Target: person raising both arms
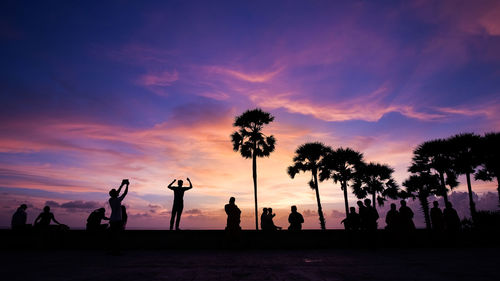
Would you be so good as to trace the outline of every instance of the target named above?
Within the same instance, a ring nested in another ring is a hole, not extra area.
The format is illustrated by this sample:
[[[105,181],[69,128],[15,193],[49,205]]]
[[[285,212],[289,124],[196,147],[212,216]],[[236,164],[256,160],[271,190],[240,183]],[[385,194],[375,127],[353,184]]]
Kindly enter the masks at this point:
[[[171,215],[170,226],[170,230],[172,230],[174,225],[174,220],[175,222],[175,229],[179,231],[179,225],[181,216],[183,209],[183,200],[184,192],[192,188],[193,187],[191,182],[189,178],[186,179],[189,183],[189,187],[183,187],[183,182],[184,181],[180,180],[177,181],[178,185],[177,186],[173,186],[174,182],[175,184],[176,179],[173,180],[168,186],[168,188],[174,191],[174,198],[172,210]]]

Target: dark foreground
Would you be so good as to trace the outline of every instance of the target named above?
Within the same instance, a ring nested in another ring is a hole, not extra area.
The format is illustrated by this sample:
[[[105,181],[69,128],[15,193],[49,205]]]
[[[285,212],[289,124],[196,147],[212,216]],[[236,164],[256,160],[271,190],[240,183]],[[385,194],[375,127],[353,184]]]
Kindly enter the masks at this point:
[[[121,256],[111,256],[102,251],[69,250],[41,251],[17,251],[9,250],[0,252],[0,275],[3,280],[132,280],[386,280],[498,280],[499,266],[498,248],[473,248],[457,249],[449,248],[403,249],[339,249],[317,250],[208,250],[201,251],[187,250],[159,250],[155,251],[135,250],[127,251]]]

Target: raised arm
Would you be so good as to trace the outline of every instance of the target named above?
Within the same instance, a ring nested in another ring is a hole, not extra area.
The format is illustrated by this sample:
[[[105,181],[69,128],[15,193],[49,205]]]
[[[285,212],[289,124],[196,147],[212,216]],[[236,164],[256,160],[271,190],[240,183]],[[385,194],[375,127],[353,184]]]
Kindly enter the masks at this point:
[[[121,200],[123,200],[127,194],[128,193],[129,183],[126,183],[126,187],[124,193],[118,198]]]
[[[189,189],[193,188],[193,186],[189,178],[187,178],[187,180],[189,183],[189,187],[185,188],[185,190],[189,190]]]
[[[34,224],[37,224],[38,222],[41,218],[42,213],[40,213],[36,219],[35,218]]]
[[[168,188],[172,190],[173,190],[172,186],[176,181],[176,179],[175,179],[166,187]]]
[[[122,180],[122,182],[120,186],[117,190],[118,194],[119,194],[122,188],[125,184],[125,180]]]

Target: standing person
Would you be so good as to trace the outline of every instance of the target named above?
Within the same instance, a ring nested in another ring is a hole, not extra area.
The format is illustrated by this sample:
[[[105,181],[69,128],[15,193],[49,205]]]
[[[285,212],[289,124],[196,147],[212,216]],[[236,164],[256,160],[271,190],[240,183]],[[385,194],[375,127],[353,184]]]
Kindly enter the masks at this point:
[[[49,228],[51,221],[53,221],[58,225],[62,225],[62,224],[58,222],[55,218],[53,213],[50,212],[50,208],[49,206],[45,206],[42,213],[39,214],[34,223],[36,227],[40,228],[45,229]]]
[[[368,230],[376,230],[378,226],[377,221],[379,217],[379,215],[375,208],[372,206],[371,205],[371,200],[367,198],[367,199],[364,200],[365,206],[367,213],[367,219],[366,226]]]
[[[108,220],[110,219],[105,216],[105,210],[104,208],[101,208],[94,210],[89,216],[87,220],[86,229],[86,230],[91,231],[95,231],[106,230],[108,226],[108,224],[101,224],[102,219],[103,220]]]
[[[401,205],[399,210],[400,218],[400,224],[401,230],[406,231],[411,231],[415,229],[415,225],[413,221],[414,214],[411,208],[407,207],[406,202],[405,200],[401,200],[400,203]]]
[[[358,213],[356,213],[356,211],[355,207],[350,207],[350,212],[345,219],[340,222],[343,223],[346,230],[350,230],[355,231],[359,230],[360,226],[360,217]]]
[[[23,230],[28,228],[32,226],[30,224],[26,224],[27,220],[27,212],[26,214],[27,205],[25,204],[21,204],[17,209],[15,213],[13,214],[11,222],[11,228],[14,230]]]
[[[393,231],[397,230],[399,223],[399,212],[397,211],[396,204],[392,203],[391,202],[390,209],[386,216],[386,229],[392,231]]]
[[[235,198],[231,197],[228,204],[225,205],[225,211],[227,215],[227,223],[226,230],[229,231],[237,231],[241,230],[240,224],[240,220],[241,212],[240,210],[235,203]]]
[[[454,233],[459,231],[461,227],[460,223],[460,219],[456,211],[452,206],[451,202],[447,202],[445,208],[443,212],[444,226],[446,230],[446,231]]]
[[[193,187],[191,182],[189,178],[186,179],[189,183],[189,187],[184,188],[183,186],[183,182],[184,181],[180,180],[177,181],[178,185],[177,187],[173,186],[171,186],[175,183],[176,179],[173,180],[168,186],[168,188],[174,191],[174,198],[172,210],[171,215],[170,226],[170,230],[173,230],[174,222],[175,220],[175,229],[179,231],[179,225],[181,216],[183,209],[183,200],[184,192],[192,188]]]
[[[110,198],[108,202],[111,208],[110,224],[111,236],[112,241],[111,242],[112,250],[112,254],[119,254],[119,243],[120,233],[123,229],[122,211],[121,204],[128,192],[129,184],[129,179],[124,179],[121,184],[118,190],[113,189],[109,192]],[[124,185],[126,185],[125,190],[121,196],[119,195],[121,190]]]
[[[362,201],[358,200],[357,202],[358,208],[359,217],[360,221],[360,229],[362,230],[366,230],[367,228],[367,223],[369,219],[368,216],[368,212]]]
[[[430,215],[431,219],[432,229],[435,231],[442,231],[444,227],[443,214],[443,213],[439,207],[439,205],[437,201],[434,201],[433,204],[433,208],[431,208]]]
[[[291,212],[289,216],[288,221],[290,223],[290,227],[289,225],[288,230],[293,231],[298,231],[302,230],[302,223],[304,223],[304,219],[302,215],[298,212],[297,211],[297,207],[295,206],[291,206]]]
[[[261,230],[267,231],[268,229],[269,231],[268,214],[268,208],[263,208],[263,211],[261,215]]]

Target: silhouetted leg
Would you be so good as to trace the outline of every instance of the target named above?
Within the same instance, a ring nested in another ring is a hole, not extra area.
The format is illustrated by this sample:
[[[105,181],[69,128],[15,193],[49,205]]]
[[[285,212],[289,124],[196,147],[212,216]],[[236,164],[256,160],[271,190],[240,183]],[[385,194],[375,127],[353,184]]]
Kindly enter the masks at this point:
[[[170,224],[170,230],[173,230],[173,227],[175,218],[177,211],[177,210],[175,203],[172,209]]]
[[[180,220],[183,209],[183,204],[180,204],[177,209],[177,215],[176,226],[176,230],[180,229],[179,228]]]

